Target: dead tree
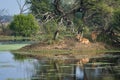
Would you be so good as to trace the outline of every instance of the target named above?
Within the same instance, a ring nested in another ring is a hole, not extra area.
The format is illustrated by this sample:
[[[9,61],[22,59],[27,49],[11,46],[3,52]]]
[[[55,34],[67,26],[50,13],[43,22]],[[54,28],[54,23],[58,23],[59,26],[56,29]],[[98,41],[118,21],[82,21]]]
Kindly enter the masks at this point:
[[[4,29],[5,26],[4,20],[3,16],[5,12],[6,14],[6,10],[5,9],[1,9],[3,10],[0,10],[0,26],[2,30],[3,33],[5,33],[5,27]]]
[[[24,1],[22,0],[17,0],[17,3],[19,7],[20,13],[18,14],[22,14],[30,8],[26,7],[27,3],[27,2],[28,1],[24,0],[26,2],[22,3],[21,1]]]

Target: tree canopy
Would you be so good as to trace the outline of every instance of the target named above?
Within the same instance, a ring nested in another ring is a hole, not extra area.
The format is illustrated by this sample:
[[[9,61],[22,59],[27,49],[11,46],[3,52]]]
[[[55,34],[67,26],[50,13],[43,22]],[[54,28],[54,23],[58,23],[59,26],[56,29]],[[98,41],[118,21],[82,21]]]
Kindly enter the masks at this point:
[[[109,23],[113,22],[115,26],[115,24],[116,20],[114,19],[115,17],[114,15],[117,13],[113,13],[116,11],[116,8],[120,8],[120,0],[27,0],[27,4],[31,5],[30,6],[30,10],[33,15],[42,22],[45,23],[51,21],[51,19],[52,19],[56,20],[58,24],[66,26],[68,28],[72,26],[72,31],[77,30],[79,26],[80,27],[81,27],[85,26],[89,28],[96,29],[94,28],[99,28],[105,32],[111,32],[110,29],[111,28],[110,26],[111,24]],[[116,27],[112,27],[112,28],[116,29]],[[118,32],[117,34],[119,34]]]
[[[62,20],[67,20],[65,19],[72,21],[75,19],[78,20],[73,24],[78,24],[77,21],[82,20],[83,24],[87,24],[89,26],[95,26],[93,25],[102,26],[106,26],[112,15],[114,8],[119,7],[119,0],[27,0],[27,3],[30,4],[31,4],[30,9],[33,14],[38,18],[40,18],[44,20],[47,19],[47,20],[51,18],[56,18],[56,17],[60,19],[63,18],[65,18]],[[59,19],[58,21],[60,21]],[[79,19],[76,19],[77,18]]]

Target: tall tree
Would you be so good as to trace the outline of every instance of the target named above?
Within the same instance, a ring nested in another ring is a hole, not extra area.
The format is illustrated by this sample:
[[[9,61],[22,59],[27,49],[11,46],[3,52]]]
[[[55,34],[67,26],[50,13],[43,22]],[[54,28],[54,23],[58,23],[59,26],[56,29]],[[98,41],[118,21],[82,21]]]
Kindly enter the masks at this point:
[[[38,17],[40,17],[40,16],[44,19],[49,19],[54,17],[54,18],[58,17],[56,18],[63,19],[65,21],[73,21],[73,18],[77,17],[76,14],[79,14],[77,15],[82,16],[78,18],[85,24],[89,23],[93,25],[104,26],[105,24],[106,26],[105,21],[108,21],[111,15],[113,9],[111,5],[113,0],[107,1],[109,0],[27,0],[28,4],[31,4],[31,7],[30,8],[32,13]],[[103,20],[104,21],[100,20],[102,16]],[[59,21],[61,21],[60,19]],[[108,2],[110,3],[107,3]]]
[[[120,10],[118,9],[117,8],[114,12],[113,19],[112,19],[110,24],[107,30],[106,29],[107,37],[108,35],[111,42],[112,42],[112,45],[114,45],[118,47],[120,47],[120,43],[119,45],[120,41]]]
[[[72,24],[76,24],[78,26],[83,27],[84,25],[90,27],[92,26],[94,30],[94,25],[96,28],[96,26],[103,29],[107,30],[109,26],[109,24],[111,20],[114,13],[114,9],[116,8],[120,8],[120,0],[27,0],[27,3],[31,5],[30,8],[31,11],[38,19],[39,17],[41,21],[46,22],[51,21],[51,19],[57,19],[58,23],[63,24],[66,26],[70,27]],[[83,24],[82,25],[82,26],[79,25]],[[76,29],[78,28],[77,26]]]

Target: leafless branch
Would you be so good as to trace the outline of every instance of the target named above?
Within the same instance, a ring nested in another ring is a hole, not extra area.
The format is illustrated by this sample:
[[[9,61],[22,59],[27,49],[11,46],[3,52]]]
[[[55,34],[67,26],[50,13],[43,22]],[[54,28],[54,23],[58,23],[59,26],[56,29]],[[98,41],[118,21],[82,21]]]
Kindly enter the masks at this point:
[[[27,2],[26,0],[22,6],[21,1],[22,0],[17,0],[17,3],[19,7],[20,13],[21,14],[29,9],[30,8],[25,8],[25,7],[27,3]]]

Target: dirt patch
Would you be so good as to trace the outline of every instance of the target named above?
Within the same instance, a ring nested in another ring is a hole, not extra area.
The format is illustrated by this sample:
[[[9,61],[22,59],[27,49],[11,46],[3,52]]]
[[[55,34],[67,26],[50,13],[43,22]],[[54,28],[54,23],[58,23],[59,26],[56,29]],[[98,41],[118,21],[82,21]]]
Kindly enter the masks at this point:
[[[40,42],[35,44],[29,45],[22,48],[20,50],[24,51],[25,50],[30,50],[35,51],[44,50],[42,49],[46,50],[50,50],[54,49],[59,50],[74,50],[89,51],[104,50],[106,49],[106,45],[100,42],[92,43],[91,41],[89,44],[85,44],[77,41],[74,39],[66,39],[62,40],[56,43],[55,41],[53,44],[49,44],[48,46],[48,44],[44,42]]]

